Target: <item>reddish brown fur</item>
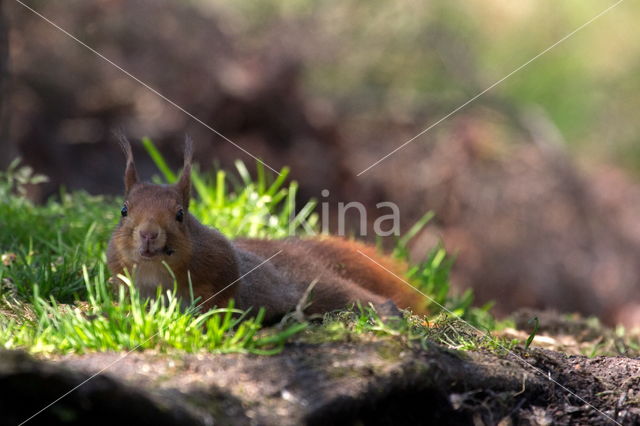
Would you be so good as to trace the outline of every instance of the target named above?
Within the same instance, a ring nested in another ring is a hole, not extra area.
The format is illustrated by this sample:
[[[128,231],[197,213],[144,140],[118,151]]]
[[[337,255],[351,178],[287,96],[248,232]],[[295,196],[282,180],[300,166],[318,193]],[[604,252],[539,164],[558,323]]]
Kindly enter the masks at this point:
[[[376,248],[356,241],[335,237],[325,237],[318,240],[311,240],[315,247],[314,254],[331,262],[334,269],[337,273],[372,292],[393,300],[399,307],[410,308],[417,313],[422,311],[425,304],[414,289],[402,278],[406,276],[408,267],[405,263],[381,254]],[[380,265],[376,265],[371,259]]]
[[[354,302],[371,303],[379,307],[391,299],[399,308],[409,308],[416,312],[422,312],[419,295],[405,283],[358,252],[360,251],[400,277],[406,273],[406,265],[381,255],[372,247],[356,242],[334,237],[306,239],[289,238],[282,240],[241,239],[230,242],[220,233],[199,223],[188,211],[190,190],[191,142],[187,141],[184,172],[176,185],[154,185],[139,182],[128,141],[123,140],[123,147],[127,156],[127,168],[125,172],[125,191],[127,212],[112,235],[107,254],[110,271],[114,275],[122,274],[126,269],[135,279],[135,283],[145,295],[154,296],[157,284],[171,290],[174,280],[162,262],[166,262],[175,275],[180,296],[189,297],[189,277],[195,294],[206,309],[226,304],[232,296],[240,309],[266,307],[268,320],[274,320],[294,309],[311,283],[316,281],[307,313],[321,313],[342,308]],[[185,211],[182,220],[178,219],[180,210]],[[267,264],[263,262],[275,255]]]
[[[280,240],[240,239],[234,242],[236,247],[266,258],[281,250],[283,251],[271,261],[279,271],[285,271],[291,282],[305,285],[319,278],[315,289],[318,299],[328,298],[333,300],[327,303],[321,302],[310,310],[320,312],[338,308],[330,306],[332,302],[348,304],[357,301],[369,301],[379,304],[391,299],[399,308],[410,308],[413,312],[422,313],[424,304],[416,291],[400,279],[396,278],[393,274],[401,278],[406,274],[406,265],[377,252],[375,248],[358,242],[337,237],[324,237],[304,239],[292,238]],[[364,256],[360,252],[379,263],[383,268]]]

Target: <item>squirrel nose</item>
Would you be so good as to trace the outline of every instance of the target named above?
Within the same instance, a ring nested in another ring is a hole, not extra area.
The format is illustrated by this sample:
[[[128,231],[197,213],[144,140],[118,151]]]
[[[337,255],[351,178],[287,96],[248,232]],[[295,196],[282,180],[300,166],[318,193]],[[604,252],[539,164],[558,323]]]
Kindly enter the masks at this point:
[[[140,232],[140,236],[143,240],[147,240],[150,241],[156,239],[158,236],[158,232],[156,231],[151,231],[141,230]]]

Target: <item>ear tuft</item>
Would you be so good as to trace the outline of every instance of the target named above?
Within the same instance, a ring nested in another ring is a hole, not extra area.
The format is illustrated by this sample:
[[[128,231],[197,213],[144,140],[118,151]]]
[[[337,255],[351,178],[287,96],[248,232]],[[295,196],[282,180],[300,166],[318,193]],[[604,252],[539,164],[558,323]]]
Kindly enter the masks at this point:
[[[132,151],[131,145],[127,138],[122,132],[118,132],[117,134],[119,141],[121,147],[126,157],[126,167],[124,176],[125,190],[125,195],[127,195],[133,186],[139,181],[136,169]]]
[[[184,209],[188,210],[190,200],[191,184],[191,168],[193,156],[193,141],[190,136],[187,135],[185,139],[184,152],[184,164],[181,176],[176,185],[182,196]]]
[[[184,167],[191,167],[191,165],[193,157],[193,142],[192,138],[188,135],[185,136],[184,155]]]

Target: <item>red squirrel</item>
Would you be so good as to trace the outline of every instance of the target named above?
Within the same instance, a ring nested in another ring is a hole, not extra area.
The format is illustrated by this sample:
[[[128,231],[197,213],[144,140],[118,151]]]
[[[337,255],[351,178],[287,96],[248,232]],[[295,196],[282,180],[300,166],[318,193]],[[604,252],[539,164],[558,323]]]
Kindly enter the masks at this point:
[[[358,252],[362,252],[399,277],[405,275],[406,265],[392,258],[380,255],[374,247],[337,237],[289,238],[279,240],[257,239],[242,239],[230,240],[217,230],[201,224],[189,211],[191,192],[191,169],[193,145],[189,138],[185,144],[183,171],[177,183],[168,185],[145,183],[139,181],[130,143],[123,137],[120,142],[126,156],[125,185],[125,201],[121,211],[121,219],[110,239],[107,252],[108,266],[113,277],[128,271],[143,296],[154,297],[158,285],[172,290],[175,276],[179,296],[187,300],[190,295],[189,279],[193,293],[205,309],[226,305],[232,297],[236,307],[243,310],[265,308],[265,321],[274,321],[295,309],[310,284],[315,281],[305,314],[318,314],[344,308],[356,302],[364,304],[372,303],[379,310],[397,312],[397,308],[407,308],[419,313],[422,309],[418,293],[401,280]],[[165,263],[170,267],[173,277],[166,267]]]

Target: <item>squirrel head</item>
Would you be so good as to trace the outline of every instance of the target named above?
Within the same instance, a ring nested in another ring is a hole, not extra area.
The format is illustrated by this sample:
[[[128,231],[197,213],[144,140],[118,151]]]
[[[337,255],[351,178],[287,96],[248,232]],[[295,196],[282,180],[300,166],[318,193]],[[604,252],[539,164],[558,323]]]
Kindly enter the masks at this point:
[[[187,137],[185,144],[183,171],[177,183],[169,185],[161,185],[139,182],[130,142],[122,135],[120,138],[121,146],[126,156],[126,167],[124,176],[125,190],[125,201],[121,211],[121,219],[112,237],[112,242],[122,262],[130,265],[151,262],[165,262],[174,269],[183,265],[189,259],[191,252],[190,225],[195,219],[188,213],[191,183],[190,177],[193,147],[191,139]]]

